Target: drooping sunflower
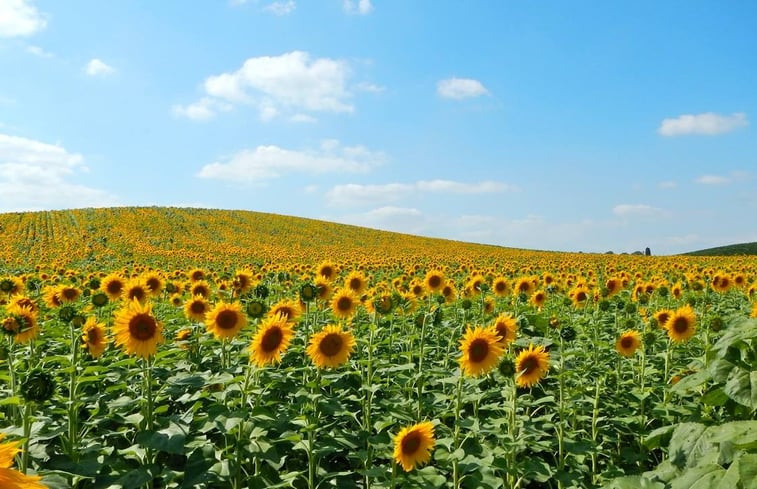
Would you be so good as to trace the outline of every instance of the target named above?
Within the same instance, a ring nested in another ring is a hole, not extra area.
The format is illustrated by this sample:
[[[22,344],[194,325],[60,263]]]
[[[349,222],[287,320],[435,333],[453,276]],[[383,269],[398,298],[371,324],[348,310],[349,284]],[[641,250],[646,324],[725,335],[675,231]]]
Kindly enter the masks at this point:
[[[15,456],[21,452],[18,441],[0,443],[0,487],[4,489],[47,489],[48,486],[40,482],[41,476],[32,476],[26,475],[11,468],[13,464]],[[0,433],[0,442],[5,438],[5,434]]]
[[[426,421],[402,429],[397,435],[394,440],[394,460],[401,465],[404,471],[408,472],[415,468],[428,462],[431,458],[431,453],[435,446],[434,429],[432,422]]]
[[[228,304],[223,302],[218,302],[214,308],[207,313],[205,323],[208,331],[218,339],[234,338],[246,325],[247,321],[246,315],[242,313],[241,304],[237,303]]]
[[[364,292],[367,287],[368,282],[365,276],[362,272],[356,270],[349,273],[345,279],[344,287],[349,289],[353,291],[358,296]]]
[[[115,301],[121,297],[125,285],[125,281],[118,273],[111,273],[102,279],[101,284],[101,290],[108,295],[110,300]]]
[[[615,347],[617,352],[624,357],[629,357],[634,354],[641,344],[641,336],[636,330],[627,330],[619,336]]]
[[[147,300],[149,292],[147,287],[139,276],[127,281],[122,291],[122,298],[127,302],[131,302],[133,299],[143,303]]]
[[[462,354],[459,360],[460,365],[465,375],[472,376],[479,376],[485,374],[497,365],[504,351],[497,332],[494,327],[479,327],[471,328],[469,325],[463,337],[460,341],[460,349]]]
[[[442,271],[438,270],[431,270],[426,273],[424,281],[426,287],[430,292],[434,293],[439,292],[443,288],[444,284],[444,275]]]
[[[349,319],[356,313],[359,299],[350,289],[344,288],[335,293],[332,297],[331,302],[331,309],[334,316],[341,319]]]
[[[521,387],[530,387],[538,383],[541,379],[545,377],[549,369],[549,355],[541,345],[535,347],[532,343],[528,349],[521,351],[516,359],[516,384]]]
[[[674,312],[668,309],[664,309],[654,313],[653,316],[656,320],[660,328],[664,328],[668,320]]]
[[[198,322],[205,322],[207,311],[210,309],[210,305],[202,295],[197,295],[184,303],[184,313],[186,318]]]
[[[120,347],[128,354],[135,354],[143,358],[147,358],[157,353],[157,345],[164,341],[163,326],[152,313],[152,305],[148,303],[141,304],[137,299],[133,299],[116,313],[113,329],[116,345]]]
[[[689,339],[695,334],[696,328],[696,316],[691,306],[687,305],[676,310],[670,317],[665,324],[665,328],[671,341],[676,342],[683,342]]]
[[[340,326],[332,325],[327,325],[324,329],[312,336],[306,351],[311,360],[318,368],[337,367],[347,362],[350,355],[353,351],[356,343],[353,334],[349,331],[343,331]]]
[[[494,326],[499,341],[503,347],[507,347],[511,342],[515,340],[517,331],[517,321],[510,313],[502,313],[495,319]]]
[[[492,288],[493,292],[496,296],[502,297],[506,295],[510,292],[510,284],[507,278],[503,276],[499,276],[494,279],[492,284]]]
[[[297,322],[302,312],[302,308],[299,301],[293,300],[283,299],[271,306],[267,316],[273,317],[280,315],[290,322]]]
[[[89,317],[83,327],[83,331],[82,340],[83,344],[88,350],[90,354],[93,358],[98,358],[104,351],[107,345],[107,340],[106,331],[104,325],[97,323],[96,317]]]
[[[11,304],[6,309],[6,313],[7,317],[1,323],[5,333],[12,336],[15,343],[26,343],[32,340],[38,335],[39,331],[37,320],[37,314],[30,306],[23,306],[16,304]]]
[[[260,325],[257,332],[250,345],[250,362],[255,363],[257,366],[262,367],[270,363],[277,363],[281,361],[281,357],[288,347],[294,334],[292,324],[283,315],[279,314],[278,315],[266,318]]]

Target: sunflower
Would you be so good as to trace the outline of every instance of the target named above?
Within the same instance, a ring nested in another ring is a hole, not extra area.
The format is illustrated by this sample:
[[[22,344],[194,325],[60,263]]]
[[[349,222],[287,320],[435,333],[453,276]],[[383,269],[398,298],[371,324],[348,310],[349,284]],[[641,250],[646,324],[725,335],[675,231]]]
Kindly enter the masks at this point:
[[[322,277],[318,277],[315,281],[315,286],[317,290],[317,298],[322,301],[326,301],[330,299],[330,298],[333,293],[333,289],[329,281]]]
[[[338,290],[333,296],[331,302],[331,309],[335,317],[342,319],[348,319],[354,315],[357,309],[357,306],[359,301],[356,295],[349,289],[345,289]]]
[[[111,273],[102,279],[100,289],[108,295],[109,299],[115,301],[121,297],[125,284],[124,279],[119,275],[115,273]]]
[[[195,269],[190,270],[187,275],[190,281],[193,282],[197,282],[201,281],[205,279],[206,275],[204,271],[198,268],[193,268]]]
[[[46,306],[50,309],[56,308],[61,306],[63,302],[59,294],[59,288],[56,286],[46,286],[43,290],[43,299]]]
[[[48,486],[38,481],[42,480],[40,476],[28,476],[11,468],[16,455],[21,452],[19,441],[13,441],[0,444],[0,486],[4,489],[47,489]],[[0,441],[4,440],[5,434],[0,433]]]
[[[573,303],[577,307],[584,307],[586,304],[590,296],[589,290],[584,286],[579,286],[570,291],[569,295]]]
[[[541,345],[536,347],[532,343],[528,349],[521,351],[516,359],[516,384],[521,387],[530,387],[536,384],[547,374],[549,367],[549,355]]]
[[[616,343],[615,349],[621,356],[629,357],[634,354],[641,344],[641,335],[636,331],[632,330],[628,330],[621,334]]]
[[[94,358],[98,358],[104,351],[107,345],[107,339],[105,329],[103,325],[97,322],[95,317],[89,317],[83,327],[83,333],[82,340],[83,344],[88,350],[90,354]]]
[[[317,277],[322,277],[328,281],[332,281],[336,276],[338,270],[336,266],[332,263],[328,261],[323,261],[317,268]]]
[[[668,335],[671,340],[675,342],[683,342],[691,338],[694,334],[696,330],[696,316],[690,305],[687,305],[676,310],[670,317],[665,324],[665,328],[668,332]]]
[[[152,297],[156,297],[160,295],[163,290],[165,286],[165,282],[157,272],[150,272],[142,277],[143,282],[148,289],[149,293]]]
[[[302,312],[302,307],[298,301],[284,299],[271,306],[268,315],[272,317],[279,315],[283,316],[287,320],[294,323],[298,320]]]
[[[439,292],[444,286],[444,276],[442,272],[438,270],[431,270],[427,272],[424,281],[425,285],[428,290],[433,293]]]
[[[258,330],[250,345],[250,361],[261,367],[271,363],[277,363],[281,361],[281,356],[287,349],[294,333],[291,323],[283,315],[279,314],[278,315],[266,318],[260,325]]]
[[[677,299],[680,299],[683,293],[683,287],[681,283],[680,282],[675,284],[672,288],[672,292],[673,296]]]
[[[191,346],[187,343],[191,338],[192,334],[192,330],[187,328],[178,331],[175,338],[178,343],[180,348],[184,350],[188,350]]]
[[[547,294],[543,291],[540,290],[535,292],[530,298],[531,303],[538,308],[541,309],[545,303],[547,299]]]
[[[617,278],[618,277],[614,277],[609,279],[605,283],[605,287],[607,290],[607,297],[611,297],[621,291],[623,286],[621,279]]]
[[[455,301],[457,293],[454,283],[450,282],[446,283],[441,290],[441,293],[445,300],[445,303],[449,304]]]
[[[251,289],[253,285],[253,273],[248,270],[240,270],[235,273],[233,283],[233,287],[238,295],[242,295]]]
[[[247,322],[246,316],[242,312],[240,303],[233,303],[229,304],[222,302],[218,302],[212,310],[207,313],[205,323],[208,331],[212,333],[217,339],[233,338],[246,326]]]
[[[35,314],[39,312],[39,306],[30,298],[26,296],[18,295],[14,295],[10,300],[9,305],[13,306],[24,307],[28,308]]]
[[[81,295],[81,291],[77,288],[73,286],[67,285],[61,285],[58,291],[61,302],[66,303],[72,303],[77,301]]]
[[[751,312],[750,317],[755,318],[757,318],[757,302],[756,302],[753,307]]]
[[[180,294],[172,294],[169,300],[172,305],[176,307],[178,307],[182,306],[182,302],[183,300]]]
[[[479,376],[486,373],[498,364],[504,350],[496,330],[492,327],[485,328],[479,326],[475,328],[468,326],[467,330],[460,342],[460,348],[462,355],[459,360],[461,368],[466,375],[473,376]]]
[[[365,290],[367,286],[367,280],[363,273],[359,271],[352,271],[346,276],[344,284],[345,288],[352,290],[356,295],[362,294]]]
[[[466,284],[466,289],[470,291],[472,296],[478,295],[482,291],[483,287],[486,282],[484,277],[480,274],[473,274],[468,280]]]
[[[499,343],[504,347],[505,347],[515,340],[517,329],[517,323],[515,318],[510,313],[503,313],[496,318],[493,326],[497,334]]]
[[[427,463],[431,458],[431,452],[434,448],[435,441],[434,434],[434,428],[431,422],[426,421],[402,429],[394,439],[394,460],[407,472],[420,465]]]
[[[115,343],[119,346],[128,354],[135,354],[141,357],[146,358],[156,353],[158,344],[164,342],[163,328],[152,313],[152,305],[140,303],[137,299],[133,299],[116,313],[114,324]]]
[[[660,328],[664,328],[668,320],[672,315],[673,311],[667,309],[663,309],[654,313],[653,316],[657,322]]]
[[[130,302],[134,300],[144,303],[147,299],[149,291],[147,287],[144,283],[141,278],[137,277],[138,278],[133,278],[126,282],[122,291],[122,296],[125,301]]]
[[[26,343],[37,337],[39,330],[37,320],[37,314],[30,306],[21,306],[17,304],[11,304],[6,309],[7,316],[1,323],[5,333],[13,336],[14,343]]]
[[[515,283],[513,289],[513,293],[517,295],[520,294],[530,295],[534,291],[535,287],[531,278],[532,277],[520,277]]]
[[[711,284],[712,288],[716,291],[722,293],[727,291],[731,287],[732,283],[730,276],[722,272],[717,272],[713,277]]]
[[[209,284],[205,280],[200,280],[191,284],[190,289],[190,295],[193,296],[200,295],[207,299],[211,293]]]
[[[201,295],[196,295],[184,304],[184,313],[187,319],[193,320],[197,322],[204,322],[206,318],[206,315],[210,307],[205,298]]]
[[[495,278],[492,284],[492,289],[495,295],[501,297],[507,295],[510,291],[510,286],[509,282],[507,278],[503,276],[498,276],[500,277]]]
[[[356,343],[353,334],[349,331],[344,332],[340,326],[331,325],[327,325],[324,329],[311,337],[306,353],[318,368],[332,367],[337,367],[346,362],[353,351]]]
[[[253,300],[248,302],[246,306],[246,313],[251,317],[256,319],[262,317],[267,311],[267,307],[263,301],[257,300]]]

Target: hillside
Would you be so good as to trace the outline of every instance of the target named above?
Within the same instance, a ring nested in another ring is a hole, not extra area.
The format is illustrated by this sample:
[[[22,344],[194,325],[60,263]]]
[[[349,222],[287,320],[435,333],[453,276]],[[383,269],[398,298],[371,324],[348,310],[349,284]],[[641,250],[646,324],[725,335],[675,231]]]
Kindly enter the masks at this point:
[[[725,256],[748,255],[757,255],[757,242],[753,242],[749,243],[743,243],[724,246],[711,248],[685,253],[684,256]]]

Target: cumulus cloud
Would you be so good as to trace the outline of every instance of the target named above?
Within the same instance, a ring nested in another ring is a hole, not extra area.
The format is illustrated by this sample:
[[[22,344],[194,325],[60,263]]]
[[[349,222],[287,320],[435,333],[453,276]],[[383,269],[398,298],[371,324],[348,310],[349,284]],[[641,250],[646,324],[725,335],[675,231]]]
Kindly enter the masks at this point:
[[[10,135],[0,134],[0,211],[16,211],[115,205],[117,200],[103,191],[68,181],[78,172],[86,171],[81,154],[69,152],[62,146]]]
[[[327,192],[326,197],[327,204],[331,206],[338,206],[371,205],[394,202],[417,193],[479,194],[488,193],[496,193],[517,190],[514,186],[500,182],[490,181],[484,181],[477,183],[468,183],[445,180],[430,180],[411,183],[395,183],[372,185],[353,184],[337,185]]]
[[[695,179],[696,183],[707,185],[722,185],[730,183],[731,179],[727,177],[718,175],[703,175]]]
[[[99,59],[95,58],[90,60],[85,67],[85,73],[90,76],[98,76],[102,77],[110,75],[114,73],[115,69]]]
[[[662,209],[645,204],[621,204],[614,206],[612,210],[615,215],[621,217],[659,217],[667,215],[667,212]]]
[[[695,134],[698,135],[714,135],[726,133],[748,125],[747,117],[745,113],[734,113],[730,115],[723,115],[710,112],[695,115],[689,114],[685,114],[675,118],[665,118],[658,129],[658,133],[664,136],[675,136]]]
[[[278,16],[282,16],[287,15],[293,12],[296,8],[296,4],[294,0],[289,0],[285,1],[275,1],[265,6],[263,10],[271,13]]]
[[[262,120],[269,120],[281,114],[304,114],[317,112],[349,113],[355,111],[351,101],[352,95],[347,85],[351,70],[346,61],[327,58],[312,58],[307,52],[295,51],[278,56],[261,56],[247,59],[238,70],[210,76],[203,82],[204,98],[233,105],[247,105],[257,108]],[[206,104],[208,111],[214,115],[217,111]]]
[[[343,0],[343,9],[346,13],[350,14],[367,15],[373,10],[373,6],[370,0]]]
[[[254,149],[245,149],[224,160],[211,163],[201,168],[197,175],[201,178],[247,183],[259,183],[291,173],[306,173],[315,174],[335,172],[354,173],[363,173],[382,163],[384,158],[383,153],[372,151],[362,146],[344,146],[337,140],[325,140],[319,149],[302,151],[286,149],[273,145],[259,146]]]
[[[47,23],[45,18],[36,8],[31,0],[2,0],[0,3],[0,38],[5,37],[22,37],[29,36],[45,28]]]
[[[440,97],[458,100],[486,95],[488,91],[480,81],[474,79],[458,78],[451,78],[442,80],[437,83],[437,93]]]

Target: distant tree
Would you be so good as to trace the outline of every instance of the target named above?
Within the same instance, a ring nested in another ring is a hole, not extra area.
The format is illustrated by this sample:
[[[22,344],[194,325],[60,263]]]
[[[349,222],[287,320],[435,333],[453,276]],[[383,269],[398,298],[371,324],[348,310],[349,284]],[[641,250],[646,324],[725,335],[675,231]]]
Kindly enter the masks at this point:
[[[646,247],[645,250],[645,256],[651,256],[651,251],[649,247]]]

